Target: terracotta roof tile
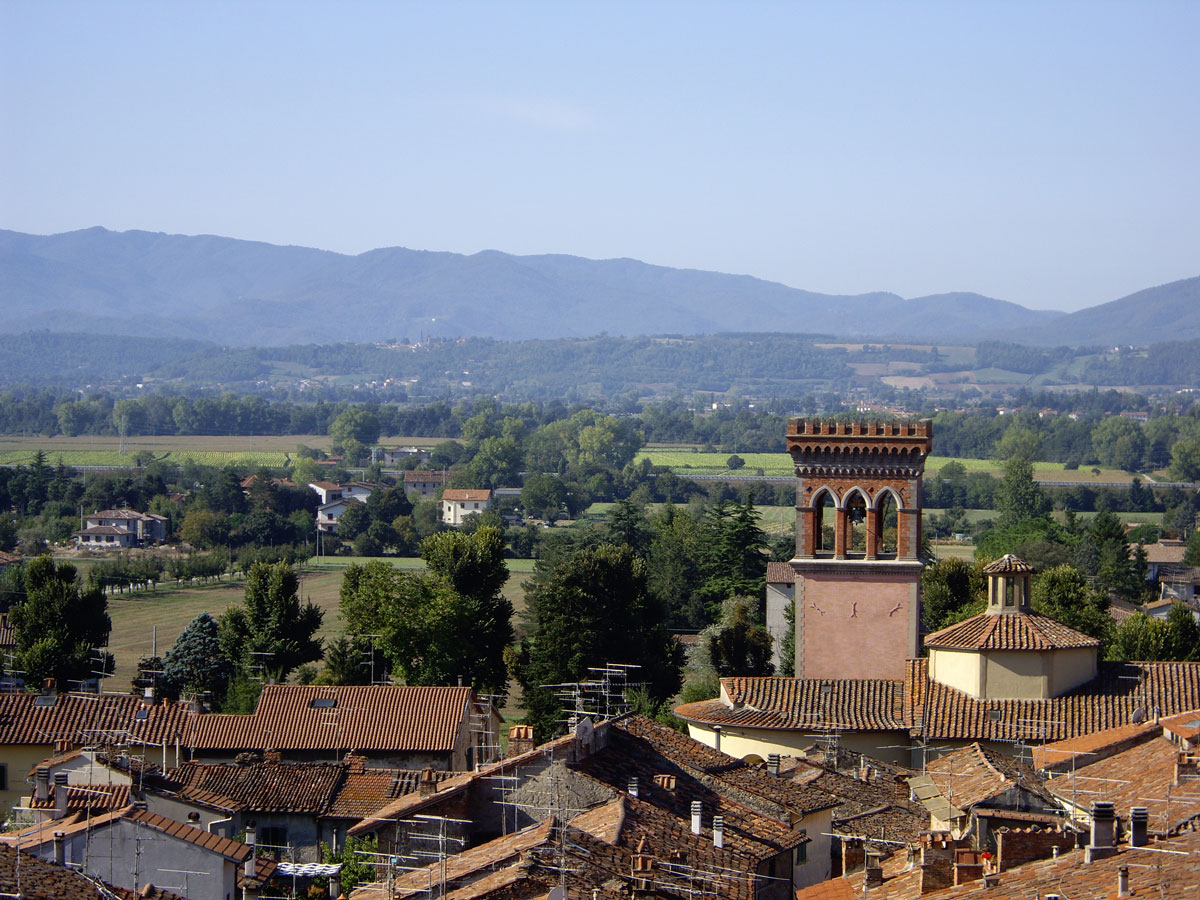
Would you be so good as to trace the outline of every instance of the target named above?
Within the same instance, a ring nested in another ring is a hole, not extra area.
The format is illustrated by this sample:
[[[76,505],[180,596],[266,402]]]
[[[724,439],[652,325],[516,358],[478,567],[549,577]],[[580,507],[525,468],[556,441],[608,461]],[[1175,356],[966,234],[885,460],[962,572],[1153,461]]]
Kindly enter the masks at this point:
[[[471,489],[447,489],[443,492],[442,499],[446,501],[485,501],[490,500],[492,493],[490,489],[481,490]]]
[[[686,704],[676,708],[676,714],[683,718],[713,724],[748,727],[792,729],[798,728],[873,731],[903,730],[908,726],[904,716],[904,683],[899,680],[810,680],[776,677],[748,678],[722,678],[722,688],[732,703],[732,707],[717,700]]]
[[[967,810],[1007,792],[1016,785],[1050,805],[1053,801],[1043,781],[1031,767],[1010,756],[982,747],[976,742],[968,746],[948,753],[928,763],[924,775],[939,791],[942,797],[961,810]]]
[[[1028,574],[1034,572],[1034,568],[1030,565],[1012,554],[1006,554],[984,567],[983,572],[987,574]]]
[[[338,750],[349,746],[360,751],[427,752],[453,752],[460,728],[470,714],[472,695],[470,687],[436,687],[265,685],[253,715],[211,714],[194,717],[185,742],[199,750],[268,749],[282,750]]]
[[[984,612],[929,635],[924,640],[925,647],[985,650],[1047,650],[1059,648],[1076,648],[1099,647],[1100,641],[1073,629],[1037,612],[1002,614],[991,614]]]
[[[795,579],[795,571],[788,562],[768,562],[766,574],[766,583],[771,584],[785,584],[790,585],[794,583]]]
[[[67,812],[71,813],[89,810],[115,810],[124,808],[130,804],[130,789],[128,784],[97,784],[93,785],[67,785]],[[35,796],[30,798],[29,806],[33,809],[55,809],[57,803],[56,794],[60,785],[51,785],[48,797],[45,801],[38,801]]]
[[[53,746],[59,739],[79,744],[89,743],[108,734],[115,738],[127,734],[138,741],[150,744],[172,743],[183,735],[188,718],[187,706],[177,703],[145,704],[142,699],[130,694],[60,694],[47,701],[42,695],[26,692],[2,692],[0,696],[0,744],[43,745]],[[139,712],[144,712],[144,718],[138,718]]]
[[[344,773],[344,767],[339,764],[263,763],[249,765],[188,763],[168,771],[166,779],[178,785],[176,792],[181,799],[195,801],[233,811],[294,813],[318,815],[325,811]]]
[[[1200,790],[1193,782],[1175,783],[1176,761],[1180,752],[1178,746],[1160,735],[1141,742],[1116,754],[1089,764],[1083,764],[1083,759],[1077,760],[1074,772],[1067,771],[1052,778],[1048,784],[1051,791],[1066,803],[1075,803],[1086,811],[1092,800],[1102,799],[1113,802],[1118,814],[1125,818],[1131,806],[1145,806],[1149,811],[1149,830],[1160,835],[1173,832],[1184,824],[1200,816]]]
[[[104,896],[100,889],[76,870],[44,860],[25,852],[20,852],[19,860],[21,897],[30,900],[101,900]],[[9,897],[17,897],[18,850],[0,843],[0,894]]]
[[[1147,722],[1140,724],[1128,724],[1034,747],[1032,751],[1032,762],[1035,769],[1042,770],[1062,771],[1071,769],[1076,765],[1094,762],[1142,741],[1159,735],[1162,730],[1161,726],[1152,722]]]

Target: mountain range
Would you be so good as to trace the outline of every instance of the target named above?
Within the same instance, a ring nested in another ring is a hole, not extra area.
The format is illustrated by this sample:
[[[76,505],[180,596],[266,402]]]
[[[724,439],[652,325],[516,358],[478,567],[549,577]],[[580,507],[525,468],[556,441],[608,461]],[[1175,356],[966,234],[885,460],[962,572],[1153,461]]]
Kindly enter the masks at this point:
[[[1071,314],[1026,309],[1018,304],[965,292],[906,299],[888,292],[829,296],[747,276],[657,266],[631,259],[594,260],[564,255],[516,256],[491,250],[469,255],[391,247],[354,255],[211,236],[186,236],[138,231],[116,232],[97,227],[47,237],[0,230],[0,332],[65,331],[203,339],[226,345],[263,346],[478,336],[515,340],[596,335],[707,334],[726,332],[783,332],[877,339],[917,339],[944,343],[999,339],[1041,344],[1137,344],[1200,337],[1200,277],[1174,282]]]

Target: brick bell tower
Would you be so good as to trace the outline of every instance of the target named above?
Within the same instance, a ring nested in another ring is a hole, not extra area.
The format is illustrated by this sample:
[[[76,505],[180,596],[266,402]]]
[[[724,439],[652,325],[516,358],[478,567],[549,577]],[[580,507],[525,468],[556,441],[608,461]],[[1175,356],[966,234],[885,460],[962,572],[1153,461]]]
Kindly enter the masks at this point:
[[[788,425],[787,448],[794,461],[797,480],[796,557],[789,562],[795,571],[796,677],[808,679],[903,679],[906,660],[920,654],[921,490],[925,460],[931,449],[932,423],[928,421],[839,422],[793,418]]]

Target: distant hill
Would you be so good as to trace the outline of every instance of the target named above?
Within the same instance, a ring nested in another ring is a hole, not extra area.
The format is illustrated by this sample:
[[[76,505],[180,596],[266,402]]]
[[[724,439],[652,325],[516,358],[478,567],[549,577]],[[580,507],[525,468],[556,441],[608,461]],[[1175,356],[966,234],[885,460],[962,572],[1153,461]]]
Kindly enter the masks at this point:
[[[1034,333],[1062,316],[975,294],[957,293],[906,299],[887,292],[848,296],[813,293],[750,277],[656,266],[630,259],[594,260],[562,255],[516,256],[489,250],[471,256],[385,247],[355,256],[211,236],[187,236],[93,228],[48,237],[0,230],[0,331],[14,334],[33,330],[70,331],[197,339],[242,346],[479,336],[508,340],[586,336],[739,332],[784,332],[881,339],[915,338],[941,342],[974,341],[982,331]]]
[[[1036,330],[1013,329],[996,337],[1024,343],[1047,345],[1141,346],[1161,342],[1184,341],[1200,337],[1200,276],[1145,289],[1119,299],[1062,316],[1054,321],[1052,329]]]

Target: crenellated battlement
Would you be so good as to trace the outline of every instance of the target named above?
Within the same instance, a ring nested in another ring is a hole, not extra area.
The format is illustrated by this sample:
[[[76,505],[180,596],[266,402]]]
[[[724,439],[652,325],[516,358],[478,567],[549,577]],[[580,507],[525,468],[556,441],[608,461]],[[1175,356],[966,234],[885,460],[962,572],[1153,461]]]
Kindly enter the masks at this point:
[[[932,439],[932,422],[928,420],[877,420],[853,421],[825,419],[792,418],[788,422],[787,436],[884,437],[900,437]]]

